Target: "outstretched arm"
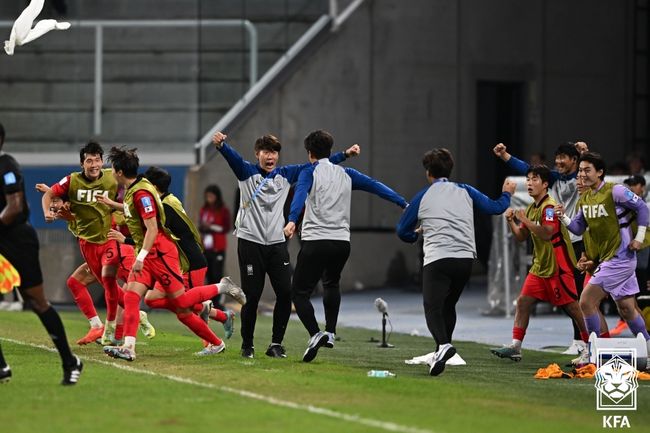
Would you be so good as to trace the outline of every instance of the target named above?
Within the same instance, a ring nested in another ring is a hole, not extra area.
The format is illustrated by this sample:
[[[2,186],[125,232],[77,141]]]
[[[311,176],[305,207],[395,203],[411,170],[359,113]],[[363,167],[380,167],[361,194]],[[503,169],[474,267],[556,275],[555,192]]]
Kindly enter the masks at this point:
[[[376,195],[388,201],[390,201],[396,204],[402,208],[405,208],[408,204],[403,197],[387,186],[376,180],[351,168],[346,167],[345,171],[352,180],[352,190],[362,190]]]
[[[237,179],[241,181],[246,179],[258,172],[255,166],[249,162],[244,160],[240,154],[233,148],[228,145],[225,141],[227,136],[220,132],[216,132],[213,137],[213,143],[218,151],[222,154],[231,168]]]
[[[416,228],[418,222],[419,208],[422,199],[430,187],[428,186],[415,195],[410,202],[403,213],[397,225],[397,234],[400,239],[405,242],[412,243],[416,242],[418,238],[418,232]]]
[[[458,186],[466,190],[478,210],[486,214],[493,215],[501,214],[507,209],[510,204],[510,199],[515,190],[516,184],[510,180],[506,179],[503,184],[501,196],[496,200],[491,199],[481,192],[469,185],[465,184],[458,184]]]
[[[314,167],[313,165],[301,171],[299,176],[290,208],[289,221],[284,229],[285,236],[290,239],[295,232],[296,227],[296,223],[301,214],[305,204],[305,202],[313,184],[313,175]]]
[[[615,185],[613,188],[612,193],[615,203],[621,206],[636,212],[638,227],[636,237],[630,242],[629,249],[636,251],[640,250],[645,238],[646,231],[650,221],[650,212],[644,200],[626,187],[622,185]]]

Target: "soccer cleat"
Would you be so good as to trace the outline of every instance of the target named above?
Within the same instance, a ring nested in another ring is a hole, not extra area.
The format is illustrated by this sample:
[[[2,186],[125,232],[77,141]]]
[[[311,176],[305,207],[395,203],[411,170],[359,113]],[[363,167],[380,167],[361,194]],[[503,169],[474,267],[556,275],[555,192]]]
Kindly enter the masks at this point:
[[[512,360],[516,362],[521,361],[522,357],[521,355],[521,351],[512,346],[505,346],[503,347],[490,349],[491,353],[501,358],[507,358]]]
[[[227,316],[227,318],[223,325],[226,339],[230,339],[232,336],[234,332],[234,326],[235,312],[229,309],[225,310],[225,312]]]
[[[576,358],[571,361],[571,364],[576,368],[580,368],[585,366],[591,363],[590,360],[590,355],[588,347],[585,347],[580,353],[580,355]]]
[[[104,332],[104,328],[103,326],[99,328],[90,328],[87,334],[76,342],[79,345],[84,345],[92,343],[101,338]]]
[[[284,347],[280,344],[275,343],[271,343],[265,353],[268,356],[274,358],[286,358],[286,351]]]
[[[83,364],[79,357],[75,356],[75,364],[68,367],[64,367],[64,375],[61,384],[65,386],[74,385],[78,382],[80,376],[83,369]]]
[[[242,347],[241,352],[241,356],[245,358],[250,358],[250,359],[254,358],[254,354],[255,352],[254,347]]]
[[[211,310],[213,307],[213,303],[211,300],[207,300],[203,302],[202,303],[203,306],[201,312],[199,313],[199,317],[206,323],[208,323],[209,319],[209,315]]]
[[[327,336],[328,334],[328,339],[326,343],[325,342],[324,347],[329,348],[334,348],[335,340],[335,334],[330,332],[326,332]]]
[[[103,333],[99,341],[99,344],[103,346],[108,346],[112,345],[115,340],[115,325],[109,326],[111,325],[106,325],[105,324]]]
[[[104,353],[113,358],[122,359],[130,362],[135,360],[136,356],[135,351],[127,347],[123,346],[105,346],[103,349]]]
[[[1,369],[0,370],[0,383],[5,383],[9,382],[12,376],[12,373],[10,368],[9,365],[8,365]]]
[[[624,320],[620,319],[615,327],[615,328],[609,331],[611,337],[615,337],[618,336],[624,332],[629,329],[627,324]]]
[[[149,322],[147,313],[143,311],[139,311],[139,329],[145,337],[149,339],[153,339],[156,335],[156,331],[153,325]]]
[[[561,354],[570,355],[576,355],[580,354],[583,349],[585,348],[586,344],[586,343],[581,340],[573,340],[572,344]]]
[[[429,372],[430,376],[438,376],[445,370],[446,362],[456,354],[456,349],[450,344],[443,344],[435,354],[431,360]]]
[[[319,331],[310,338],[308,342],[308,346],[303,356],[303,362],[311,362],[316,356],[319,348],[323,346],[327,343],[328,339],[327,333],[323,331]]]
[[[212,355],[218,354],[224,351],[226,347],[224,342],[222,341],[223,342],[219,345],[210,344],[200,351],[195,353],[195,355],[199,356],[203,356]]]
[[[220,281],[219,293],[225,293],[231,296],[236,301],[242,305],[246,305],[246,296],[241,288],[229,277],[223,277]]]

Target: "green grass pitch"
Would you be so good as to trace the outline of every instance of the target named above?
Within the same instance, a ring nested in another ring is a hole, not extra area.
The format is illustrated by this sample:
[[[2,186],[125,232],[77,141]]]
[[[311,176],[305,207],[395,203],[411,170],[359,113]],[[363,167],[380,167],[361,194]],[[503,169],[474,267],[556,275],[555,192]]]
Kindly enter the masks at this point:
[[[236,332],[224,354],[210,357],[197,357],[192,354],[201,348],[200,342],[168,313],[154,313],[149,316],[159,332],[151,342],[139,337],[138,358],[133,364],[105,357],[98,345],[73,348],[86,364],[80,382],[76,387],[60,387],[61,371],[57,355],[35,345],[52,346],[35,314],[0,312],[0,339],[5,356],[13,371],[12,381],[1,386],[0,431],[9,433],[58,432],[66,433],[139,432],[327,432],[423,432],[442,433],[465,432],[602,432],[602,412],[596,412],[596,393],[593,380],[537,380],[533,378],[536,369],[552,362],[565,364],[571,357],[544,352],[524,351],[524,359],[518,363],[493,357],[484,345],[457,341],[456,347],[468,366],[450,366],[437,378],[429,377],[427,367],[406,365],[403,360],[433,351],[432,338],[392,334],[393,349],[380,349],[367,340],[379,332],[353,328],[339,328],[340,341],[333,350],[322,348],[313,363],[301,363],[308,336],[300,323],[291,320],[285,342],[289,358],[281,360],[268,358],[263,354],[270,339],[271,319],[259,317],[256,334],[257,354],[253,361],[239,357],[240,340]],[[632,428],[626,431],[650,431],[650,383],[639,382],[637,411],[609,413],[628,416]],[[64,312],[62,316],[71,342],[85,334],[88,324],[78,312]],[[388,369],[397,374],[396,378],[382,379],[365,377],[369,369]],[[212,328],[222,335],[220,324],[212,322]]]

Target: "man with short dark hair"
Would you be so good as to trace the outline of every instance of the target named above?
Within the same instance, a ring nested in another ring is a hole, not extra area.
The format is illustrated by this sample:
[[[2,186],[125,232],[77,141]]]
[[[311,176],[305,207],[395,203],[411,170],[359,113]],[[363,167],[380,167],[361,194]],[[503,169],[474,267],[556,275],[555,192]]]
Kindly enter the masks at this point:
[[[299,175],[289,217],[289,221],[283,231],[288,238],[292,237],[296,229],[296,223],[304,207],[305,210],[301,234],[302,243],[293,278],[291,292],[297,314],[310,335],[307,348],[303,356],[303,362],[309,362],[314,359],[320,347],[325,346],[333,348],[341,297],[339,287],[340,276],[350,253],[350,210],[352,190],[364,190],[405,208],[407,204],[403,197],[378,181],[350,168],[344,168],[333,164],[330,160],[333,138],[327,131],[318,130],[309,134],[304,141],[310,163]],[[320,331],[310,299],[311,294],[322,278],[324,294],[323,299],[326,323],[325,331]]]
[[[42,273],[39,260],[39,241],[35,231],[28,221],[29,211],[25,196],[24,181],[19,165],[14,158],[2,151],[5,139],[5,129],[0,123],[0,253],[15,267],[21,278],[21,286],[18,288],[25,300],[27,300],[47,331],[61,358],[64,372],[62,385],[75,385],[78,381],[83,368],[81,360],[71,352],[63,324],[57,312],[48,302],[44,294]],[[9,380],[12,375],[0,348],[0,382]]]
[[[186,291],[181,274],[178,249],[165,225],[165,212],[155,187],[145,178],[138,175],[139,159],[134,149],[112,147],[109,157],[112,164],[113,175],[118,184],[126,189],[123,202],[124,214],[127,226],[136,246],[137,255],[129,276],[124,295],[124,344],[120,346],[104,346],[104,352],[112,357],[132,361],[136,358],[135,347],[140,301],[146,292],[158,284],[170,301],[179,320],[198,336],[207,341],[208,345],[196,355],[216,355],[225,349],[225,343],[211,331],[207,324],[192,312],[192,307],[221,293],[227,293],[243,304],[247,301],[241,289],[229,280],[223,280],[218,284],[196,287]]]
[[[568,216],[572,217],[576,212],[576,207],[579,197],[576,185],[576,177],[578,169],[578,160],[581,154],[589,150],[586,142],[579,140],[575,142],[568,142],[560,144],[555,151],[555,169],[551,171],[551,175],[549,183],[549,195],[558,203],[564,203],[566,207]],[[506,147],[502,142],[494,147],[493,152],[515,172],[520,175],[525,175],[530,165],[508,153]],[[574,333],[572,345],[562,354],[570,354],[574,355],[579,353],[585,348],[580,335],[580,330],[572,319],[572,325]],[[584,251],[584,244],[581,237],[569,232],[576,258],[580,257]],[[574,275],[576,288],[579,296],[582,290],[584,281],[584,274],[576,271]],[[606,323],[603,317],[602,322]]]
[[[576,261],[568,232],[560,223],[554,209],[556,202],[548,195],[548,185],[550,181],[550,171],[544,164],[528,168],[526,182],[529,195],[534,199],[525,211],[509,209],[504,213],[509,226],[516,240],[522,242],[531,237],[533,242],[533,262],[517,300],[512,337],[512,344],[501,348],[490,349],[492,353],[499,357],[517,361],[521,360],[521,348],[532,310],[537,301],[545,301],[562,308],[576,323],[581,333],[582,341],[587,345],[588,339],[583,316],[578,303],[578,296],[575,285],[574,273]]]
[[[556,212],[561,218],[562,223],[573,233],[580,235],[588,228],[600,262],[580,297],[580,305],[589,332],[600,333],[599,305],[608,295],[613,298],[621,315],[634,335],[641,333],[646,340],[650,340],[644,321],[637,309],[635,295],[640,291],[634,271],[636,267],[636,252],[642,248],[650,218],[650,212],[644,201],[625,186],[612,184],[604,181],[606,169],[604,160],[599,154],[587,152],[581,156],[579,163],[579,174],[588,190],[580,196],[577,214],[571,219],[566,214],[565,208],[561,203],[556,206]],[[631,221],[635,212],[638,225],[636,234],[632,232]],[[589,363],[589,351],[584,350],[579,363]]]
[[[457,352],[451,343],[456,321],[456,312],[455,307],[470,276],[472,263],[477,254],[474,233],[474,207],[484,213],[493,215],[502,213],[510,203],[510,198],[515,189],[515,184],[506,179],[503,186],[503,192],[498,200],[492,200],[470,185],[452,182],[448,180],[454,165],[451,153],[446,148],[437,148],[425,153],[422,162],[429,185],[415,195],[397,224],[397,234],[404,242],[415,243],[421,233],[424,239],[423,248],[424,254],[422,286],[424,310],[428,328],[437,343],[437,350],[429,362],[429,375],[436,376],[443,372],[447,361]],[[419,220],[422,224],[416,229]]]
[[[272,340],[265,353],[268,357],[279,358],[286,358],[286,351],[282,344],[291,311],[291,277],[290,260],[283,228],[285,223],[284,206],[291,187],[298,179],[299,175],[309,164],[277,166],[282,145],[275,136],[268,134],[258,138],[254,146],[257,164],[246,161],[230,146],[225,142],[227,136],[218,131],[213,138],[213,143],[228,163],[239,182],[240,196],[240,205],[235,224],[235,234],[238,239],[238,257],[242,288],[246,294],[248,301],[241,311],[241,330],[242,338],[241,355],[246,358],[254,358],[254,332],[258,307],[265,281],[265,275],[269,276],[276,298],[273,314]],[[359,153],[359,147],[355,145],[344,151],[331,156],[331,161],[336,164]]]
[[[46,222],[53,222],[57,216],[51,209],[52,196],[56,196],[68,201],[75,220],[75,231],[81,252],[92,273],[104,288],[107,309],[105,326],[101,327],[100,319],[96,316],[90,320],[91,328],[86,336],[79,340],[79,344],[93,343],[99,336],[103,345],[110,344],[115,334],[119,292],[116,276],[120,261],[119,248],[116,242],[107,238],[112,222],[112,210],[101,202],[97,197],[117,198],[117,184],[110,169],[103,169],[103,149],[99,143],[90,140],[79,152],[82,171],[72,173],[64,177],[43,194],[42,199],[43,212]]]

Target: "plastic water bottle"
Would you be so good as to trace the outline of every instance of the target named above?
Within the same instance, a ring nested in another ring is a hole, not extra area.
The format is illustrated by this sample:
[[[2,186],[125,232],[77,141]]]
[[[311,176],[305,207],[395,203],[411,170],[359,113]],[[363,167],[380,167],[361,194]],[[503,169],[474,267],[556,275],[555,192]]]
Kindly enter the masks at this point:
[[[382,378],[387,378],[396,377],[396,374],[386,370],[371,370],[367,372],[367,376],[369,377]]]

